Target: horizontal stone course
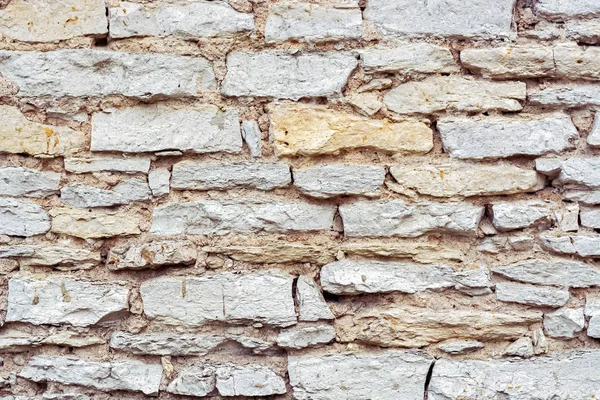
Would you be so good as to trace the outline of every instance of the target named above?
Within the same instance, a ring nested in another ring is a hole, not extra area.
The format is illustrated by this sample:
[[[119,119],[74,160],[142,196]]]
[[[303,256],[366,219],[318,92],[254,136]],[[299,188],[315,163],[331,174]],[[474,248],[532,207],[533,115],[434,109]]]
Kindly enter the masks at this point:
[[[59,173],[42,171],[30,168],[16,167],[5,167],[0,169],[0,196],[21,197],[45,197],[57,193],[60,183],[61,176]]]
[[[50,230],[51,225],[49,216],[41,206],[32,201],[19,199],[5,198],[0,198],[0,234],[3,235],[29,237],[45,233]]]
[[[140,217],[116,212],[91,212],[82,209],[68,208],[57,208],[51,210],[50,214],[52,217],[52,232],[81,238],[85,239],[132,235],[141,233],[139,226],[141,221]]]
[[[375,196],[379,195],[385,179],[386,172],[385,167],[342,164],[332,164],[328,165],[319,165],[307,168],[295,169],[293,171],[294,186],[303,193],[311,197],[320,198],[329,198],[344,195],[354,195]]]
[[[409,45],[407,44],[390,47],[375,47],[362,50],[359,53],[361,57],[361,65],[364,70],[369,73],[378,72],[392,72],[404,75],[443,73],[455,73],[461,71],[454,59],[452,53],[449,48],[427,43],[412,43]]]

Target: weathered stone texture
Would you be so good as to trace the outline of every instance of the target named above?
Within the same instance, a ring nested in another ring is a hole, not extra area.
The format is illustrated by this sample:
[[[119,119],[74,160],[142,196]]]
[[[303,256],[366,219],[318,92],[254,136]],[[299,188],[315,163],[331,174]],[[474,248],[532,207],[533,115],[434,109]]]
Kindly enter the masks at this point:
[[[366,72],[393,72],[406,75],[442,73],[452,73],[459,72],[460,70],[449,48],[426,43],[412,43],[409,45],[400,45],[388,48],[382,47],[378,47],[362,50],[359,53],[361,57],[361,65]]]
[[[194,243],[190,241],[154,241],[146,244],[134,244],[117,247],[112,248],[107,257],[107,267],[112,270],[154,268],[171,265],[189,265],[195,263],[197,256],[197,252]]]
[[[101,257],[100,252],[86,249],[60,245],[24,245],[14,245],[0,246],[0,258],[16,258],[21,266],[36,266],[53,267],[60,270],[67,270],[88,269],[100,263]]]
[[[565,338],[569,339],[575,337],[577,333],[581,332],[583,329],[585,324],[584,309],[580,308],[575,309],[569,308],[562,308],[544,315],[544,329],[547,335],[551,337]]]
[[[331,400],[343,398],[349,400],[358,400],[371,397],[377,392],[377,398],[382,400],[403,399],[417,399],[422,397],[425,384],[425,379],[432,360],[421,354],[397,351],[386,351],[384,352],[366,354],[356,353],[336,354],[319,356],[315,355],[288,356],[288,371],[293,392],[294,398],[300,400]]]
[[[171,187],[175,189],[218,190],[224,190],[244,187],[262,190],[268,190],[288,186],[291,182],[290,167],[284,163],[248,162],[226,163],[203,163],[191,161],[184,161],[174,165],[172,174]]]
[[[293,169],[294,186],[298,188],[301,192],[311,197],[322,198],[329,198],[344,195],[353,195],[376,196],[380,194],[385,178],[386,172],[384,167],[342,164],[332,164],[328,165],[320,165],[302,169]]]
[[[462,117],[450,117],[441,119],[437,125],[440,132],[444,149],[449,153],[451,157],[463,159],[479,159],[500,158],[521,155],[531,156],[551,153],[555,153],[574,148],[573,143],[580,137],[569,116],[561,114],[551,114],[547,115],[526,117],[490,117],[473,119]]]
[[[64,161],[66,171],[79,174],[84,173],[89,173],[105,171],[111,171],[129,173],[148,173],[150,166],[151,160],[148,158],[130,157],[105,157],[95,156],[97,157],[79,158],[66,158]]]
[[[399,114],[426,114],[444,111],[462,111],[466,112],[485,111],[518,111],[522,109],[521,103],[526,99],[526,84],[521,82],[491,82],[474,80],[455,76],[447,77],[437,77],[429,78],[423,81],[403,83],[387,93],[384,98],[384,102],[388,109]]]
[[[200,108],[173,108],[162,105],[139,106],[108,112],[94,114],[92,120],[92,136],[91,151],[152,152],[167,150],[175,150],[188,151],[199,153],[223,152],[236,153],[241,152],[242,142],[239,120],[237,112],[231,109],[222,112],[216,106],[204,106]]]
[[[12,236],[23,236],[28,237],[44,233],[50,230],[51,223],[48,215],[41,206],[31,201],[18,199],[4,198],[0,198],[0,234]]]
[[[586,209],[582,209],[579,215],[580,219],[581,226],[595,229],[600,229],[600,208],[590,208]]]
[[[428,399],[433,400],[442,400],[459,398],[468,399],[500,398],[515,399],[550,398],[595,398],[600,392],[600,376],[598,369],[591,367],[599,361],[600,356],[597,351],[590,351],[529,360],[449,360],[443,359],[436,362],[428,389]]]
[[[583,83],[575,83],[567,85],[552,85],[532,92],[528,94],[528,100],[531,104],[557,107],[561,106],[570,108],[588,106],[600,106],[600,86],[595,84]]]
[[[210,253],[223,254],[234,260],[258,264],[287,263],[312,263],[322,265],[334,260],[333,250],[329,246],[316,244],[317,245],[279,241],[259,246],[238,245],[220,246],[207,246],[202,248],[203,252]]]
[[[358,7],[350,8],[337,8],[333,6],[314,4],[284,4],[274,4],[270,6],[265,28],[265,39],[269,42],[279,42],[292,39],[300,41],[313,42],[321,42],[360,38],[362,34],[362,13]]]
[[[280,202],[273,202],[254,200],[202,200],[194,202],[168,203],[154,209],[151,232],[157,235],[204,234],[224,235],[233,232],[242,233],[263,232],[290,232],[328,230],[332,228],[335,207],[326,205],[315,205],[307,203],[286,201]]]
[[[466,203],[426,203],[408,204],[401,200],[388,200],[390,201],[370,202],[359,201],[339,206],[339,210],[344,222],[344,232],[347,237],[373,237],[388,236],[415,237],[427,233],[442,232],[466,235],[474,235],[483,216],[484,208]]]
[[[244,141],[248,147],[252,158],[258,158],[262,156],[262,133],[259,126],[257,122],[253,120],[242,121],[241,129],[242,127],[242,136]]]
[[[0,74],[20,87],[19,96],[39,96],[48,95],[56,97],[71,96],[94,96],[121,95],[137,98],[150,98],[156,96],[196,96],[198,92],[217,89],[211,64],[205,58],[160,54],[127,53],[112,51],[78,49],[76,50],[58,50],[46,52],[34,52],[0,51]]]
[[[71,0],[45,1],[39,4],[25,0],[11,0],[5,8],[0,10],[0,35],[10,39],[27,42],[49,42],[61,40],[65,40],[84,35],[99,36],[107,33],[108,25],[105,13],[105,5],[103,0],[91,0],[87,1]]]
[[[158,168],[160,169],[155,169],[149,172],[148,177],[148,184],[153,196],[158,197],[168,195],[170,191],[170,187],[171,173],[168,169],[164,168]]]
[[[442,164],[427,163],[418,165],[399,164],[390,166],[390,172],[395,181],[386,185],[393,191],[408,195],[414,195],[415,193],[437,197],[451,197],[462,196],[466,197],[511,194],[536,191],[544,188],[544,179],[533,170],[524,169],[509,164],[479,165],[455,161]]]
[[[478,341],[470,340],[448,340],[438,344],[437,348],[442,351],[450,354],[457,355],[464,354],[476,351],[480,349],[484,348],[484,344]]]
[[[526,261],[504,266],[500,266],[492,268],[492,272],[513,280],[526,283],[564,287],[583,288],[587,287],[600,286],[600,271],[592,265],[577,261],[559,260],[553,261],[534,260],[530,261]]]
[[[36,356],[31,359],[19,374],[20,377],[36,382],[56,382],[67,385],[77,385],[106,391],[119,390],[141,392],[147,395],[157,395],[164,368],[159,364],[148,364],[143,362],[131,360],[124,360],[109,362],[94,362],[86,361],[70,356],[61,357],[49,356]]]
[[[45,197],[57,193],[59,187],[61,175],[54,172],[46,172],[28,168],[16,167],[5,167],[0,169],[0,195],[3,196],[17,197],[21,196],[26,197]]]
[[[537,306],[558,307],[564,306],[570,297],[568,289],[564,289],[553,287],[538,286],[513,282],[498,282],[495,286],[495,290],[498,300],[503,301]]]
[[[334,316],[326,302],[320,290],[312,278],[304,276],[300,276],[297,281],[296,296],[296,300],[298,307],[298,321],[315,321],[323,319],[328,320],[334,319]]]
[[[0,152],[17,154],[22,153],[37,156],[61,156],[82,150],[84,145],[84,134],[67,127],[46,125],[30,121],[15,107],[9,106],[0,106]]]
[[[567,38],[568,37],[580,43],[590,44],[592,45],[600,43],[600,19],[593,19],[591,20],[576,20],[566,21],[565,26]]]
[[[288,52],[269,50],[257,53],[237,52],[229,53],[227,57],[227,73],[221,87],[222,93],[227,96],[249,96],[270,97],[297,100],[303,97],[315,97],[336,95],[340,93],[350,74],[357,65],[357,60],[352,54],[344,52],[338,52],[295,54]]]
[[[551,76],[555,74],[555,65],[552,47],[532,46],[510,46],[511,47],[479,48],[468,48],[463,50],[460,55],[460,58],[465,67],[474,72],[485,76],[499,79],[512,78],[531,78]]]
[[[542,201],[532,200],[534,201],[499,202],[492,205],[491,210],[493,215],[492,224],[500,231],[508,231],[530,227],[536,224],[540,224],[550,222],[552,213],[551,214],[550,205]]]
[[[277,345],[284,348],[291,349],[299,349],[327,344],[335,339],[335,330],[332,326],[326,325],[316,325],[318,326],[295,327],[284,329],[279,335],[277,339]]]
[[[563,186],[569,188],[589,188],[593,189],[600,188],[600,157],[578,157],[576,158],[569,158],[561,163],[560,172],[557,178],[552,183],[556,186]]]
[[[145,5],[131,2],[121,2],[118,6],[109,8],[110,34],[111,38],[125,38],[139,36],[173,36],[186,39],[191,39],[205,37],[228,36],[234,34],[240,34],[252,32],[254,28],[253,14],[240,13],[225,2],[219,1],[210,2],[200,1],[191,1],[189,2],[177,2],[170,4]]]
[[[144,312],[148,317],[170,325],[186,325],[197,326],[212,321],[221,321],[229,323],[240,323],[257,322],[277,326],[289,326],[296,323],[296,316],[292,294],[292,286],[293,276],[269,271],[237,275],[230,272],[210,277],[174,277],[156,278],[143,282],[140,290],[144,305]]]
[[[368,3],[364,13],[365,20],[380,28],[385,35],[402,37],[407,35],[416,36],[424,36],[429,35],[447,37],[470,38],[507,38],[513,36],[511,28],[514,0],[500,0],[493,3],[480,0],[469,0],[465,1],[455,0],[446,1],[442,3],[430,3],[424,0],[373,0]]]
[[[50,211],[52,217],[52,232],[73,236],[86,239],[139,234],[141,232],[139,228],[140,218],[136,216],[121,214],[114,212],[89,212],[85,210],[65,208],[57,208]]]
[[[151,193],[147,183],[139,179],[129,179],[116,185],[110,190],[103,189],[83,183],[77,182],[67,184],[61,190],[61,200],[69,206],[80,208],[107,207],[126,204],[136,201],[150,200]]]
[[[9,282],[7,316],[6,321],[26,322],[38,325],[43,324],[70,324],[76,326],[87,326],[117,318],[126,314],[129,308],[128,301],[129,289],[123,282],[109,282],[105,283],[75,280],[68,278],[50,278],[44,279],[37,277],[25,278],[12,278]]]
[[[535,11],[543,16],[561,20],[562,19],[577,17],[581,17],[600,16],[600,5],[594,0],[582,0],[574,2],[559,0],[541,0],[536,4]]]
[[[271,133],[277,154],[281,156],[332,154],[345,150],[353,150],[368,148],[389,153],[411,152],[425,153],[431,150],[433,146],[433,132],[426,124],[415,120],[411,120],[395,123],[385,120],[374,120],[343,112],[337,112],[322,106],[308,106],[297,104],[285,104],[270,106]]]

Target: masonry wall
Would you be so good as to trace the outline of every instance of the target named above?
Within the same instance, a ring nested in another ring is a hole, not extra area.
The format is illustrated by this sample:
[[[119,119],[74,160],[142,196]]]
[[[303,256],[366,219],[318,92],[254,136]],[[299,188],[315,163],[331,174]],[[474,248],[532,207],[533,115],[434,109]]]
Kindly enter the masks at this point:
[[[0,396],[1,400],[182,399],[188,396],[317,400],[591,399],[600,397],[600,164],[600,23],[600,3],[596,0],[337,0],[309,1],[233,0],[227,1],[0,0]]]

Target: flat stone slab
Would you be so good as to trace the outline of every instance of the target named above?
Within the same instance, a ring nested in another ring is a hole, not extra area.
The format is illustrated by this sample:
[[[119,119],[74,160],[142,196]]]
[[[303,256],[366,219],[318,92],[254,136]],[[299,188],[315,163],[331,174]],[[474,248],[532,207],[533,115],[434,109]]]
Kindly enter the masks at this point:
[[[29,237],[44,233],[50,230],[51,225],[49,216],[43,208],[36,203],[28,200],[5,198],[0,198],[0,234],[4,235]]]
[[[302,193],[314,198],[330,198],[345,195],[356,195],[371,196],[375,197],[379,195],[385,179],[386,171],[384,167],[380,166],[360,165],[338,164],[331,164],[327,165],[321,165],[293,170],[294,184]]]

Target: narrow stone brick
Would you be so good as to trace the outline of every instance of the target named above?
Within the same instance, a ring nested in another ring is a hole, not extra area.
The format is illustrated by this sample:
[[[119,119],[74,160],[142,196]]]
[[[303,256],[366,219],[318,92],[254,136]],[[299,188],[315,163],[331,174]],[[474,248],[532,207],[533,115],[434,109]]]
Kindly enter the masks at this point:
[[[552,47],[532,46],[506,46],[508,47],[484,48],[473,48],[461,50],[460,59],[464,66],[473,72],[485,76],[499,79],[514,78],[534,78],[552,76],[555,74],[555,69],[554,56]]]
[[[129,290],[124,282],[99,282],[81,281],[68,278],[57,278],[23,277],[25,278],[10,278],[8,288],[8,304],[6,320],[12,322],[25,322],[37,325],[48,324],[70,324],[74,326],[87,326],[96,324],[102,321],[114,320],[126,314],[129,308],[128,300]]]
[[[364,19],[379,28],[384,35],[401,37],[410,36],[434,36],[460,38],[478,38],[482,39],[509,38],[515,35],[511,30],[514,0],[500,0],[490,3],[484,0],[448,0],[443,3],[437,4],[429,3],[425,0],[370,0],[364,12]]]
[[[144,306],[144,313],[150,318],[169,325],[180,325],[199,326],[212,321],[239,324],[257,322],[275,326],[289,326],[296,323],[295,307],[292,295],[293,276],[274,271],[259,272],[242,274],[225,273],[209,277],[163,277],[148,280],[142,283],[140,290]]]
[[[43,52],[0,51],[0,74],[20,87],[19,96],[40,96],[49,95],[54,97],[75,96],[96,96],[119,95],[136,98],[147,99],[156,96],[169,96],[174,97],[195,96],[204,91],[216,89],[216,83],[211,64],[204,58],[197,56],[192,57],[161,54],[128,53],[93,49],[79,49],[75,50],[59,50]]]
[[[69,39],[79,36],[100,36],[108,32],[108,23],[105,13],[105,5],[103,0],[82,1],[78,0],[61,0],[48,2],[40,6],[36,3],[25,0],[11,0],[5,8],[0,10],[0,35],[13,40],[28,42],[50,42]]]
[[[573,398],[597,397],[600,392],[600,371],[589,366],[600,362],[600,351],[572,352],[545,358],[527,360],[457,360],[441,359],[436,362],[428,389],[429,400],[438,400],[460,398],[470,399],[483,398],[500,398],[510,391],[509,396],[525,398]]]
[[[19,374],[20,377],[36,382],[55,382],[67,385],[77,385],[105,391],[123,390],[125,391],[142,392],[147,395],[157,396],[164,368],[159,364],[148,364],[143,362],[131,360],[122,360],[110,362],[94,362],[86,361],[70,356],[59,357],[39,355],[32,357]]]
[[[588,145],[595,147],[600,147],[600,113],[597,112],[595,116],[594,121],[592,128],[587,138],[587,141]]]
[[[535,11],[542,16],[554,19],[561,20],[577,17],[583,17],[600,16],[600,4],[594,0],[580,0],[575,2],[558,0],[540,0],[535,7]]]
[[[254,19],[252,14],[238,12],[225,2],[219,1],[212,2],[196,1],[188,1],[169,4],[146,5],[132,2],[121,2],[118,6],[109,8],[110,34],[111,38],[125,38],[139,36],[173,36],[185,39],[192,39],[206,37],[229,36],[235,34],[251,33],[254,28]]]
[[[34,156],[62,156],[83,150],[85,138],[84,134],[66,127],[46,125],[30,121],[20,112],[18,108],[4,105],[0,107],[0,152],[16,154],[22,153]]]
[[[550,205],[542,201],[533,200],[531,201],[500,202],[492,204],[491,210],[493,215],[492,224],[500,231],[507,231],[525,228],[540,224],[548,223],[553,219]]]
[[[453,247],[436,244],[425,241],[405,240],[403,241],[395,240],[391,243],[385,240],[379,241],[364,241],[345,241],[341,246],[341,250],[349,255],[354,255],[369,258],[387,258],[404,259],[409,258],[419,263],[428,264],[442,260],[446,261],[464,261],[465,257],[462,251]]]
[[[401,200],[391,200],[378,202],[367,202],[359,201],[348,204],[344,204],[338,207],[344,223],[344,234],[349,237],[376,237],[387,236],[414,237],[433,232],[469,235],[475,235],[480,221],[483,215],[484,208],[466,203],[426,203],[408,204]]]
[[[293,170],[294,184],[301,192],[311,197],[322,198],[329,198],[344,195],[353,195],[376,196],[380,195],[382,186],[385,179],[386,172],[384,167],[375,166],[340,164],[330,164],[328,165],[319,165],[307,168]]]
[[[523,169],[509,164],[479,165],[456,161],[440,164],[412,165],[398,164],[390,167],[390,172],[396,182],[388,182],[387,187],[393,191],[409,195],[419,194],[437,197],[474,196],[482,196],[499,195],[532,192],[543,189],[545,179],[534,170]]]
[[[389,110],[399,114],[426,114],[444,111],[459,111],[472,112],[495,111],[518,111],[522,109],[521,102],[525,102],[526,94],[526,85],[522,82],[492,82],[476,80],[454,76],[434,77],[418,82],[409,82],[401,84],[387,93],[384,98],[384,102]]]
[[[284,163],[268,163],[248,162],[226,163],[204,163],[192,161],[184,161],[174,165],[172,174],[171,185],[174,189],[217,190],[225,190],[243,187],[264,190],[270,190],[291,185],[291,176],[290,167]]]
[[[317,347],[332,342],[335,338],[335,328],[329,325],[318,325],[316,326],[294,327],[285,329],[281,331],[277,338],[277,345],[283,348],[290,349],[300,349],[310,347]]]
[[[437,348],[442,351],[449,354],[455,355],[459,355],[468,353],[476,351],[480,349],[484,348],[484,344],[478,341],[468,340],[448,340],[438,344]]]
[[[69,206],[79,208],[108,207],[118,205],[128,204],[137,201],[146,201],[151,199],[151,193],[147,183],[139,179],[129,179],[116,185],[110,190],[103,189],[80,182],[75,182],[65,185],[61,190],[61,200]]]
[[[349,353],[345,354],[288,356],[288,370],[294,398],[300,400],[364,399],[372,397],[375,392],[378,400],[410,399],[422,398],[427,374],[432,361],[428,356],[418,353],[390,350],[380,352],[370,353]]]
[[[596,286],[600,286],[600,270],[591,265],[579,261],[557,260],[553,261],[537,260],[531,260],[517,263],[510,265],[499,266],[492,268],[493,273],[515,281],[540,285],[549,285],[563,287],[583,288]]]
[[[60,331],[59,333],[44,335],[26,335],[20,332],[8,333],[0,339],[0,350],[9,353],[18,353],[30,351],[36,347],[47,345],[54,346],[66,346],[78,348],[96,345],[105,345],[105,340],[97,336],[90,336],[83,334],[79,334],[68,331]]]
[[[600,190],[585,191],[579,190],[570,190],[564,192],[564,197],[569,200],[574,201],[580,202],[584,204],[591,205],[600,205]]]
[[[150,168],[151,161],[150,158],[132,157],[107,157],[95,156],[97,157],[79,158],[67,158],[64,160],[65,170],[77,174],[98,172],[105,171],[111,171],[127,173],[143,173],[147,174]]]
[[[192,202],[169,203],[155,208],[153,214],[151,232],[156,235],[178,235],[182,234],[203,235],[225,235],[229,233],[277,232],[281,233],[290,232],[306,232],[332,229],[336,207],[328,205],[316,205],[294,201],[279,202],[239,199],[241,200],[203,200]]]
[[[52,217],[52,232],[73,236],[85,239],[102,238],[117,236],[132,235],[141,233],[139,228],[140,220],[137,216],[113,212],[90,212],[86,210],[65,208],[56,208],[49,211]]]
[[[562,107],[575,108],[587,106],[600,106],[600,85],[588,83],[572,83],[568,85],[554,85],[532,92],[528,94],[528,101],[533,104],[556,107]]]
[[[242,136],[244,141],[248,147],[252,158],[258,158],[262,156],[262,133],[259,126],[257,122],[253,120],[247,120],[242,122]]]
[[[194,243],[190,241],[154,241],[144,244],[134,244],[115,247],[111,248],[106,261],[108,269],[113,270],[154,268],[171,265],[187,265],[194,264],[198,255]]]
[[[255,246],[245,245],[229,245],[207,246],[201,249],[207,253],[222,254],[234,260],[257,264],[290,263],[310,263],[323,265],[334,260],[334,255],[335,251],[331,246],[323,244],[307,244],[303,243],[289,242],[282,240]]]
[[[580,137],[569,116],[562,114],[548,114],[550,115],[509,117],[482,117],[478,118],[456,117],[442,118],[437,125],[440,132],[444,148],[453,158],[466,159],[484,159],[509,157],[518,155],[535,156],[550,153],[555,153],[574,148],[574,142]]]
[[[20,266],[53,267],[59,270],[71,270],[88,269],[100,263],[101,259],[100,252],[81,248],[70,247],[61,245],[16,245],[0,246],[0,258],[18,258]]]
[[[41,171],[33,169],[20,167],[0,167],[0,195],[3,196],[17,197],[21,196],[28,197],[45,197],[57,193],[59,188],[61,175],[58,173]]]
[[[564,306],[570,298],[568,289],[544,286],[539,286],[528,284],[524,284],[512,282],[497,282],[495,292],[498,300],[506,302],[511,302],[529,305],[555,308]]]
[[[274,4],[270,6],[265,28],[265,41],[270,42],[281,42],[292,39],[308,42],[316,42],[335,41],[360,38],[362,34],[362,14],[360,8],[338,8],[333,6],[314,4],[287,4]]]
[[[383,72],[392,72],[409,76],[421,74],[448,73],[453,73],[460,72],[460,68],[455,61],[449,48],[427,43],[412,43],[409,45],[400,45],[388,48],[382,47],[377,47],[360,50],[361,62],[362,66],[366,73]]]
[[[317,97],[339,95],[349,76],[357,65],[357,60],[352,54],[345,52],[335,52],[294,54],[290,52],[268,50],[257,53],[237,52],[229,53],[227,57],[227,73],[222,84],[221,91],[225,96],[249,96],[270,97],[297,100],[303,97]]]
[[[163,105],[148,105],[131,107],[110,112],[93,113],[92,122],[92,128],[91,151],[152,152],[166,150],[176,150],[203,153],[219,152],[238,153],[242,151],[242,142],[239,119],[236,111],[232,109],[221,111],[215,106],[206,106],[195,108],[174,108]]]
[[[4,198],[0,198],[0,234],[2,235],[30,237],[47,232],[51,225],[49,216],[42,207],[35,203],[27,200]]]
[[[271,134],[273,138],[276,153],[280,156],[335,154],[343,150],[371,149],[388,153],[400,153],[404,152],[425,153],[430,151],[433,147],[433,134],[431,129],[425,124],[416,120],[411,120],[395,123],[385,120],[376,120],[342,112],[333,111],[323,106],[309,106],[286,103],[279,105],[274,105],[269,108],[269,114],[271,122]]]

